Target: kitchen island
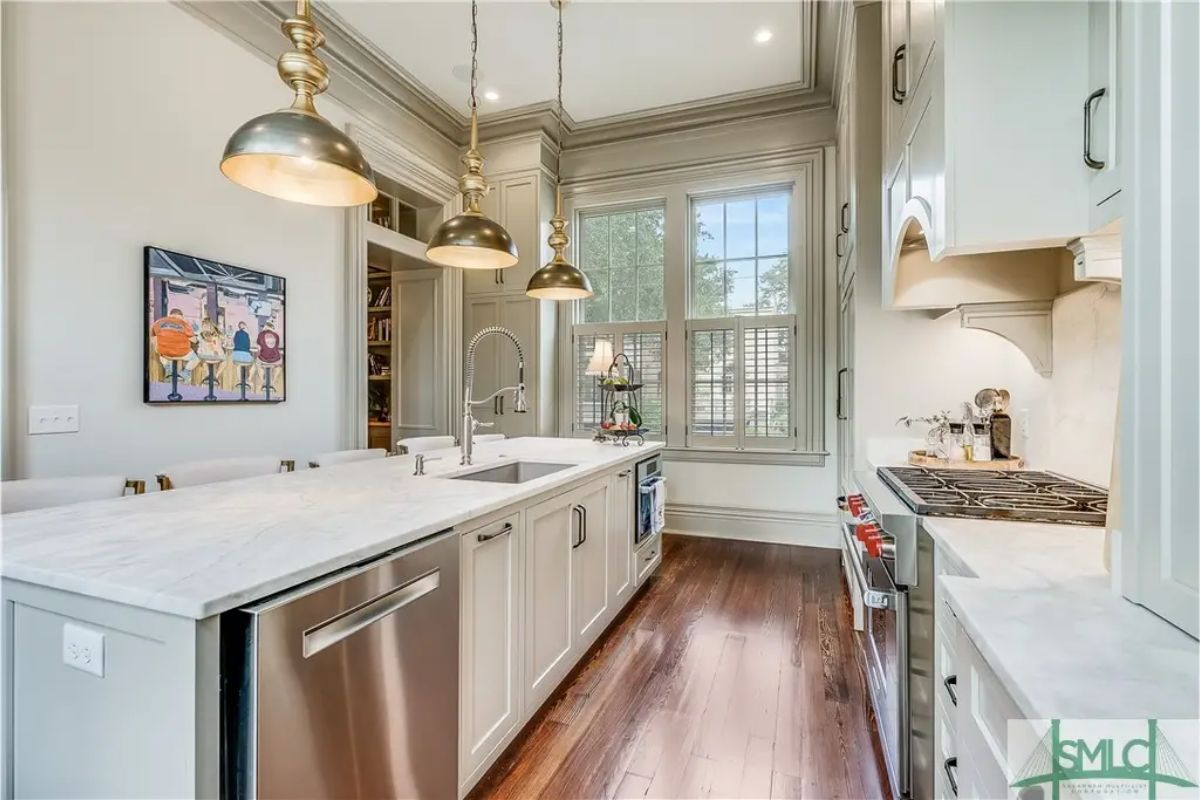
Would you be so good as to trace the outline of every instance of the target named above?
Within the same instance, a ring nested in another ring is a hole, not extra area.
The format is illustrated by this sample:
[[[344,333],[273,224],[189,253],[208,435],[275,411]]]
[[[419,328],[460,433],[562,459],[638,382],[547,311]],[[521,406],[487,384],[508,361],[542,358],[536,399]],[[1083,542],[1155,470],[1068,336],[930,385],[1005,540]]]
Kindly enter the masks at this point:
[[[587,650],[661,558],[657,541],[633,545],[634,463],[654,455],[661,446],[619,447],[580,440],[528,438],[479,445],[473,467],[459,467],[457,449],[426,453],[426,475],[413,476],[413,457],[400,457],[6,516],[3,547],[5,710],[7,796],[215,796],[221,792],[221,615],[451,529],[462,534],[460,708],[459,752],[460,794],[468,789]],[[566,464],[562,469],[516,484],[454,478],[516,461]],[[105,637],[88,664],[66,667],[66,633],[72,626]],[[591,512],[592,536],[580,536],[574,509]],[[467,535],[500,522],[514,536]],[[503,550],[503,558],[482,558],[484,542]]]

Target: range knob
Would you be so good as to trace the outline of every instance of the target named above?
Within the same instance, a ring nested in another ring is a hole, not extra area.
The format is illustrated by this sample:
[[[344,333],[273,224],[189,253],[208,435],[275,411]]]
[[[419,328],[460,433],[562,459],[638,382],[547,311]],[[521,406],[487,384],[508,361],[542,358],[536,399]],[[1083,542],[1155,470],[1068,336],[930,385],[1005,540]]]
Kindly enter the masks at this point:
[[[882,535],[882,530],[878,523],[872,522],[865,522],[857,525],[855,529],[855,535],[857,539],[865,544],[868,537],[874,535]]]
[[[846,504],[851,514],[856,517],[861,515],[866,506],[863,495],[859,494],[851,494],[846,497]]]
[[[863,541],[866,550],[869,556],[873,558],[879,558],[883,556],[886,548],[882,535],[876,532],[872,532]]]

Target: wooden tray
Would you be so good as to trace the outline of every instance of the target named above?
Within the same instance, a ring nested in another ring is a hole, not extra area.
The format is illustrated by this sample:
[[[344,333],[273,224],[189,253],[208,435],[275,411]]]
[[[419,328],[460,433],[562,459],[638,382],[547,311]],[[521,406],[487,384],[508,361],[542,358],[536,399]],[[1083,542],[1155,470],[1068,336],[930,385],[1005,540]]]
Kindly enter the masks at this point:
[[[932,468],[945,468],[967,470],[992,470],[1013,471],[1022,469],[1025,463],[1022,457],[1014,457],[985,461],[953,461],[928,455],[924,450],[914,450],[909,453],[908,461],[910,465]]]

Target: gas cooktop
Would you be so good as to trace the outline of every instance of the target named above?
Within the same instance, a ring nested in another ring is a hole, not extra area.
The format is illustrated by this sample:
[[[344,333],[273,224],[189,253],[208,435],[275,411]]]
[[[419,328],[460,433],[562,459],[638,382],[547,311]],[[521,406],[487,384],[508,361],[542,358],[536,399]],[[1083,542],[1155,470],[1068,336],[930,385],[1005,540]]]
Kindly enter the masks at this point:
[[[889,467],[878,469],[879,476],[918,515],[1104,526],[1107,519],[1107,490],[1049,472],[934,469],[915,467]]]

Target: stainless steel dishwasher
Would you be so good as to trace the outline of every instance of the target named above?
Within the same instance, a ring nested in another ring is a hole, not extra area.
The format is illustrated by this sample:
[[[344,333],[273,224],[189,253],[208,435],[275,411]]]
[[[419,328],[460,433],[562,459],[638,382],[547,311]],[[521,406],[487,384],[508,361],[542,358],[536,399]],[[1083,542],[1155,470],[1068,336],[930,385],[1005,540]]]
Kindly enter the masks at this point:
[[[223,797],[230,798],[454,798],[457,794],[458,695],[459,540],[451,530],[221,616]]]

